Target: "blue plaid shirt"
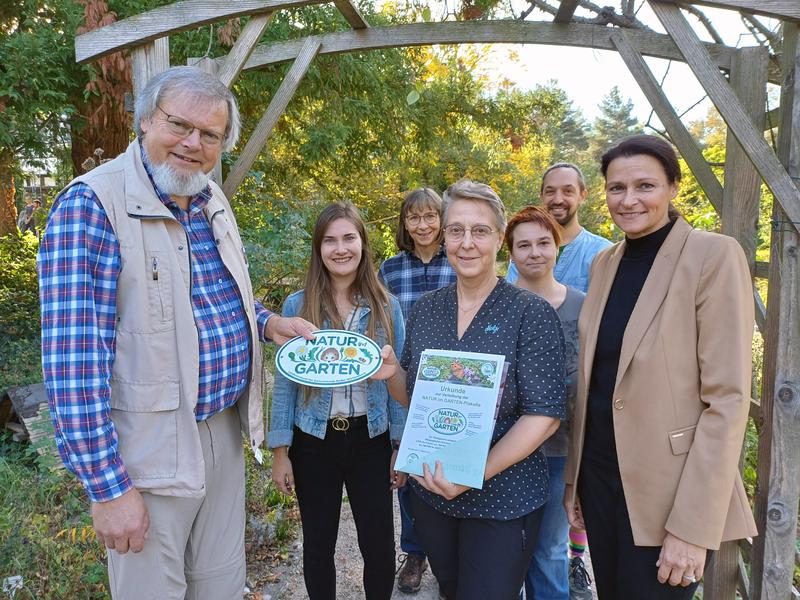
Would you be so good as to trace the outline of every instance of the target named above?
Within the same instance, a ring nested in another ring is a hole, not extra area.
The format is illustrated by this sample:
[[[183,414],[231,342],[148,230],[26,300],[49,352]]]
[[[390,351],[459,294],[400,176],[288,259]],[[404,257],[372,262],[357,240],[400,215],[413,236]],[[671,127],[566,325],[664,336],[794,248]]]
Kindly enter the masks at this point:
[[[110,380],[115,350],[116,288],[121,262],[119,245],[110,223],[95,193],[86,184],[78,183],[59,196],[54,204],[47,229],[42,239],[38,258],[42,327],[42,361],[58,448],[64,462],[81,480],[92,501],[108,501],[121,495],[134,486],[117,451],[117,436],[109,416]],[[190,240],[192,275],[192,306],[199,337],[199,383],[196,419],[204,420],[234,404],[245,387],[250,363],[248,326],[239,290],[220,257],[208,222],[202,210],[210,198],[210,189],[191,198],[188,212],[183,210],[165,194],[156,189],[159,197],[185,229]],[[272,314],[256,301],[257,322],[263,341],[266,322]]]
[[[379,276],[390,292],[398,298],[405,320],[407,320],[416,301],[426,292],[433,291],[456,282],[456,275],[447,258],[443,246],[427,264],[414,254],[404,251],[384,261],[379,270]]]

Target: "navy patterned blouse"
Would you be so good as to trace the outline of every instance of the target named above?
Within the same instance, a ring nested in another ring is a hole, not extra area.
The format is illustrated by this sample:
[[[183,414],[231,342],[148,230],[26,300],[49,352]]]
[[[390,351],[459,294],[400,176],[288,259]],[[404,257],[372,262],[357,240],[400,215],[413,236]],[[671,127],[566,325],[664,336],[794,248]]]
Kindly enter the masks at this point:
[[[460,339],[457,335],[457,297],[455,284],[424,295],[415,305],[407,325],[407,337],[400,363],[407,372],[408,393],[411,397],[421,354],[425,349],[436,349],[503,354],[510,365],[492,440],[492,446],[511,428],[521,415],[543,415],[563,420],[566,416],[565,401],[565,344],[561,324],[555,311],[546,301],[527,291],[511,285],[500,279]],[[545,503],[549,495],[546,458],[540,448],[533,453],[485,482],[483,488],[469,490],[450,501],[421,487],[416,481],[409,479],[413,489],[426,503],[450,517],[509,520],[528,514]]]

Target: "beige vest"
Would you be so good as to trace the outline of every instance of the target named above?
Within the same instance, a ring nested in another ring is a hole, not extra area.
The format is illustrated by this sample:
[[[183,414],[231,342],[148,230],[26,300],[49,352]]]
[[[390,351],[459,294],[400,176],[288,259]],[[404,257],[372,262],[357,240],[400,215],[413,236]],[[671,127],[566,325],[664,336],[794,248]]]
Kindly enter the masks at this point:
[[[139,142],[134,140],[123,155],[72,181],[86,183],[95,192],[107,215],[119,242],[121,257],[121,268],[117,284],[116,352],[111,375],[111,416],[119,441],[119,453],[136,488],[163,495],[204,496],[204,463],[194,411],[197,402],[199,365],[198,337],[191,302],[191,273],[189,239],[183,227],[156,195],[142,163]],[[261,388],[262,365],[253,295],[243,246],[230,205],[219,187],[211,182],[212,197],[204,209],[223,261],[238,286],[250,326],[251,362],[248,385],[237,403],[242,430],[255,450],[265,440]]]

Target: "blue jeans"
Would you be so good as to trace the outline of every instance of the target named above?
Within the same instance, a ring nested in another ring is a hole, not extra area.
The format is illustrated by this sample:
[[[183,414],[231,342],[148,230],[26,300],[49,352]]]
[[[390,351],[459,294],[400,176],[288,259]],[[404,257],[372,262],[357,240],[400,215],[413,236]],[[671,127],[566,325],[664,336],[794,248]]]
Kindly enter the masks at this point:
[[[525,580],[526,598],[538,600],[569,600],[568,570],[569,566],[567,550],[568,546],[569,526],[566,513],[563,507],[563,499],[565,487],[563,474],[567,457],[547,457],[550,489],[550,497],[545,505],[536,545]]]
[[[398,499],[400,508],[401,520],[401,529],[400,546],[402,551],[409,554],[415,554],[420,556],[424,559],[426,555],[415,533],[413,519],[411,513],[411,504],[410,497],[412,493],[409,483],[397,490]]]

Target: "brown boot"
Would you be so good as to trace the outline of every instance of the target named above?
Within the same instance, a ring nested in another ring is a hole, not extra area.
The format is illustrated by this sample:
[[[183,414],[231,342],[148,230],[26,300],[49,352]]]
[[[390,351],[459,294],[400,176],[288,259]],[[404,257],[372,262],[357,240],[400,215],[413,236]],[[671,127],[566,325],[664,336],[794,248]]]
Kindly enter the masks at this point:
[[[398,589],[402,592],[408,594],[414,594],[418,592],[421,586],[421,579],[424,572],[427,568],[427,562],[426,558],[420,555],[410,553],[405,556],[405,560],[398,574]]]

